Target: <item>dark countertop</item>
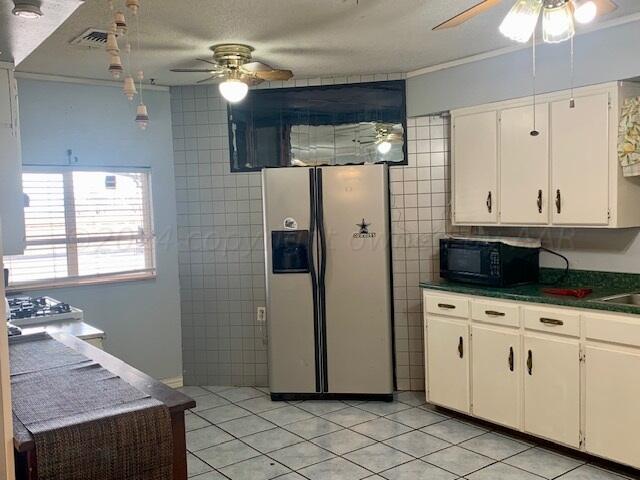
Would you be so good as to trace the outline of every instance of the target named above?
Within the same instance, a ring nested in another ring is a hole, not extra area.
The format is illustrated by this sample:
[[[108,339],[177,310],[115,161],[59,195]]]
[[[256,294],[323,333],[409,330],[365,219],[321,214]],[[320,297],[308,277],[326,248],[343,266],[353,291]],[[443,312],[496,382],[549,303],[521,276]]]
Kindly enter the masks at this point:
[[[557,281],[562,275],[562,270],[552,269],[541,269],[541,284],[533,284],[502,288],[491,287],[446,281],[441,279],[433,281],[420,283],[420,287],[431,290],[525,302],[564,306],[576,308],[600,310],[640,315],[640,306],[609,303],[598,301],[599,299],[622,294],[640,292],[640,274],[605,272],[599,272],[579,270],[571,271],[558,285],[546,285]],[[582,299],[548,294],[543,292],[543,288],[592,288],[593,292],[588,296]]]

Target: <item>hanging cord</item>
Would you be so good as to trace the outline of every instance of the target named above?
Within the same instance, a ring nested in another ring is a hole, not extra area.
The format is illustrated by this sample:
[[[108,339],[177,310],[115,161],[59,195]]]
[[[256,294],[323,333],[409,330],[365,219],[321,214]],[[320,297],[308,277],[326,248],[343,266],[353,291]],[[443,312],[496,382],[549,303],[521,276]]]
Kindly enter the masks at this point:
[[[532,40],[533,43],[532,48],[532,66],[533,88],[533,128],[530,133],[531,136],[538,136],[540,132],[536,129],[536,30],[534,29]]]
[[[552,250],[548,249],[544,247],[540,247],[540,250],[551,254],[561,258],[565,263],[565,267],[564,271],[555,281],[547,283],[541,283],[541,285],[548,286],[555,286],[563,282],[567,277],[569,273],[569,262],[568,258],[561,254]]]
[[[572,36],[570,40],[570,67],[571,71],[570,75],[571,89],[570,108],[575,108],[574,89],[574,83],[575,85],[574,76],[574,36]]]
[[[143,71],[141,65],[140,58],[142,57],[141,52],[140,27],[140,19],[142,8],[139,8],[137,14],[135,15],[136,21],[136,44],[137,42],[136,53],[137,57],[136,60],[138,64],[138,70],[137,74],[139,82],[139,92],[140,102],[141,106],[144,103],[143,98]]]

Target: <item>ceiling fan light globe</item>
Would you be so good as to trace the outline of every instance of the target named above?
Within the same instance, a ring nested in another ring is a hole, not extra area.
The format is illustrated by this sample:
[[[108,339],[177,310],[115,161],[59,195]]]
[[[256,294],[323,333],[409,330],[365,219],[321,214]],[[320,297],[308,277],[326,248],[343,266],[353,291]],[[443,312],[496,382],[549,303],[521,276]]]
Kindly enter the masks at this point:
[[[569,2],[561,6],[552,8],[544,8],[543,13],[543,39],[545,43],[559,43],[571,39],[575,34],[575,27],[571,8]]]
[[[391,143],[387,141],[383,141],[377,145],[377,149],[380,154],[385,155],[389,153],[392,147]]]
[[[518,0],[501,23],[499,30],[504,36],[510,39],[521,43],[525,43],[529,41],[536,27],[541,9],[543,4],[543,0]]]
[[[219,89],[220,93],[228,102],[233,103],[237,103],[243,100],[246,96],[248,92],[248,85],[240,80],[236,79],[229,79],[219,84]]]
[[[580,1],[578,0],[574,0],[574,17],[577,22],[581,24],[587,24],[593,21],[598,14],[598,10],[597,6],[595,2],[591,0],[584,0]]]

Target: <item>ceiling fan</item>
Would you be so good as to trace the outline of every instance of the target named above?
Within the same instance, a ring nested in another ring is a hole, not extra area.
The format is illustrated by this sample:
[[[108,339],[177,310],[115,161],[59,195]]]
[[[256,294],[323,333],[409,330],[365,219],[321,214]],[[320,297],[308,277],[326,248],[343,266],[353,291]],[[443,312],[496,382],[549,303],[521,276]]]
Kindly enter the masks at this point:
[[[372,124],[369,123],[360,125],[368,127],[373,126],[375,130],[375,135],[373,132],[362,136],[362,139],[352,140],[362,145],[375,145],[379,153],[383,155],[388,154],[394,144],[402,145],[404,141],[404,136],[402,128],[402,125],[396,125],[388,123],[380,123]]]
[[[545,43],[557,43],[571,38],[575,33],[574,21],[585,24],[591,22],[598,16],[610,13],[619,7],[611,0],[518,0],[500,25],[500,32],[508,38],[523,43],[528,42],[534,32],[541,10],[543,15],[543,35]],[[500,4],[503,0],[483,0],[433,28],[433,30],[440,30],[455,27]]]
[[[210,65],[206,68],[198,69],[172,69],[171,72],[188,73],[208,73],[210,76],[199,81],[196,83],[204,83],[213,80],[221,79],[222,81],[219,85],[221,95],[232,104],[244,99],[248,91],[248,87],[268,81],[288,80],[294,76],[291,70],[276,69],[266,64],[252,60],[251,54],[255,50],[251,46],[240,44],[218,44],[210,48],[213,52],[213,60],[197,59]]]

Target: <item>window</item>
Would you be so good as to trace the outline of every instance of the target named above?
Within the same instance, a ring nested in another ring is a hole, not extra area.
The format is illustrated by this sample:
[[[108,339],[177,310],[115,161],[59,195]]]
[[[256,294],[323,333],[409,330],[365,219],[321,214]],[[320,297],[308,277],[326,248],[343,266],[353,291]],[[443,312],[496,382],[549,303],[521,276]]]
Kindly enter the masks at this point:
[[[25,206],[26,249],[23,255],[4,257],[5,267],[9,269],[9,289],[13,290],[150,278],[155,276],[153,225],[151,211],[150,176],[148,170],[83,170],[61,167],[49,168],[25,167],[23,174],[23,189],[28,200]]]

